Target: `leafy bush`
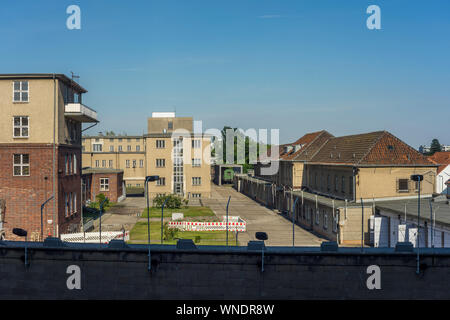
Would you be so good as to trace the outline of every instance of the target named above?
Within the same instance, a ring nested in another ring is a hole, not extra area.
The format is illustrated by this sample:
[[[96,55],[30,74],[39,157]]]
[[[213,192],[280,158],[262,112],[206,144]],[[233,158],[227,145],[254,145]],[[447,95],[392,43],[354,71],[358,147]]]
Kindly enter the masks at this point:
[[[165,222],[163,226],[163,238],[168,241],[172,240],[176,237],[178,233],[178,229],[174,228],[169,228],[168,226],[168,222]]]
[[[174,195],[159,195],[153,199],[153,205],[158,208],[161,208],[165,200],[167,199],[166,203],[165,208],[173,209],[177,209],[181,208],[182,203],[182,199],[178,196]]]

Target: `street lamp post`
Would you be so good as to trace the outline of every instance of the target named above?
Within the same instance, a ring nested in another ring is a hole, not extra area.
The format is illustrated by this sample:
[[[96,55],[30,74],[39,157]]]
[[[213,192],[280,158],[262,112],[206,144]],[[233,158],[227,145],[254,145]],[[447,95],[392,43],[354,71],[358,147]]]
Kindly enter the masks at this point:
[[[102,244],[102,226],[101,221],[102,223],[102,216],[104,205],[104,203],[108,201],[108,200],[107,196],[105,199],[100,202],[99,207],[99,240],[100,244]]]
[[[298,197],[297,196],[293,204],[292,213],[292,237],[293,241],[292,246],[295,247],[295,218],[296,206],[298,199]]]
[[[49,199],[44,202],[41,206],[41,217],[40,215],[41,221],[41,241],[43,241],[43,210],[46,204],[54,198],[54,196],[51,196]]]
[[[417,230],[417,235],[416,239],[417,249],[417,264],[416,273],[419,274],[420,272],[420,263],[419,248],[420,244],[419,240],[420,236],[420,195],[421,181],[423,181],[423,175],[419,175],[415,174],[417,175],[411,175],[411,180],[418,182],[418,211]]]
[[[149,199],[148,182],[153,181],[155,181],[159,179],[159,176],[147,176],[145,180],[146,197],[147,203],[147,211],[148,233],[148,271],[151,271],[151,260],[150,241],[150,216],[149,207],[150,209]]]
[[[166,204],[167,200],[168,202],[169,197],[166,197],[165,201],[164,201],[162,206],[161,221],[161,244],[163,244],[163,216],[164,208]]]

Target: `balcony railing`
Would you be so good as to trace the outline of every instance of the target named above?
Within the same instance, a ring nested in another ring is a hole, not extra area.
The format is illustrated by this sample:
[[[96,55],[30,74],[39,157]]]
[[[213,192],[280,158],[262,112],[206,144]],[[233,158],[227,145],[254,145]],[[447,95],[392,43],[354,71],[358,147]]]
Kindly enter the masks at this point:
[[[81,122],[98,122],[97,117],[97,112],[94,110],[80,103],[69,103],[65,105],[65,116]]]

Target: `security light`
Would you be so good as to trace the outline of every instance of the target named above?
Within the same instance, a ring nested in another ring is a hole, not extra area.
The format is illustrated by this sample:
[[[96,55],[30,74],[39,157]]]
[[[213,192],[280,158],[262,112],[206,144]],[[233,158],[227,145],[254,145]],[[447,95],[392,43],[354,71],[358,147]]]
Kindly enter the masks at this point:
[[[13,234],[14,234],[20,237],[26,237],[27,235],[27,231],[23,229],[19,228],[15,228],[12,230]]]
[[[146,182],[159,180],[159,176],[155,175],[153,176],[147,176],[145,180]]]
[[[263,232],[256,232],[255,235],[256,239],[263,241],[268,240],[268,236],[267,233]]]
[[[411,175],[411,180],[416,181],[423,181],[423,175],[419,175],[415,174],[417,175]]]

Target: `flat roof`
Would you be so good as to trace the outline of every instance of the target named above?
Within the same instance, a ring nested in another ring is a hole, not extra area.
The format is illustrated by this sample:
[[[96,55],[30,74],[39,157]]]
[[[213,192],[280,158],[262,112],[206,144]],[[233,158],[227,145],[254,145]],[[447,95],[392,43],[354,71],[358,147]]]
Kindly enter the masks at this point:
[[[450,226],[450,204],[446,201],[431,201],[431,207],[430,209],[430,202],[431,198],[421,198],[420,205],[420,217],[422,221],[431,221],[430,216],[430,211],[432,207],[432,209],[435,214],[434,218],[437,223],[441,223]],[[403,216],[405,213],[405,204],[406,206],[406,216],[412,217],[417,219],[418,215],[418,199],[417,198],[413,199],[394,200],[388,201],[376,201],[375,206],[379,209],[384,209]]]

